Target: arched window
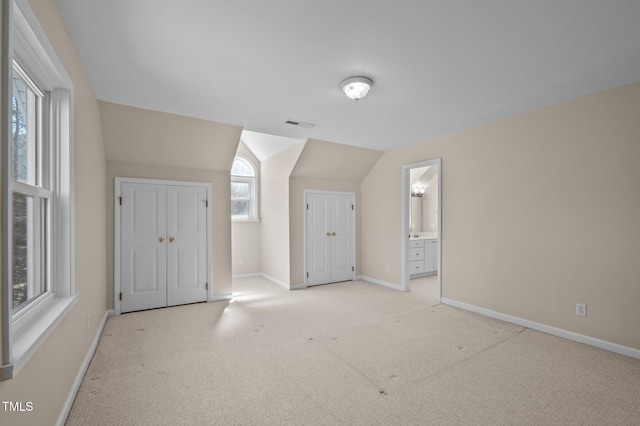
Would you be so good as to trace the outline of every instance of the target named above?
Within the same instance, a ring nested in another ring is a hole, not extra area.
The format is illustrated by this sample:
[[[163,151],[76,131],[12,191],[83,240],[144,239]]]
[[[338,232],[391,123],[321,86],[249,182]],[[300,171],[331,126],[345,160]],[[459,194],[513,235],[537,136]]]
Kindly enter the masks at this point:
[[[234,160],[231,170],[231,215],[233,220],[257,220],[258,217],[257,177],[256,168],[251,161],[243,157],[237,156]]]

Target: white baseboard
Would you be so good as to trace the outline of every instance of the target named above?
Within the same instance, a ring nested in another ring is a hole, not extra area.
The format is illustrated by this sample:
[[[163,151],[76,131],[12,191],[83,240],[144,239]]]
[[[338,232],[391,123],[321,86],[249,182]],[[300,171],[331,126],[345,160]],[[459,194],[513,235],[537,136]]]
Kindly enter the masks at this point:
[[[616,353],[638,359],[640,359],[640,350],[632,348],[565,330],[502,313],[446,298],[441,298],[441,303],[484,315],[490,317],[522,326],[548,334],[585,344]]]
[[[402,291],[403,291],[402,286],[398,284],[393,283],[380,280],[371,277],[365,276],[359,276],[355,278],[362,280],[375,284],[390,288],[395,290]]]
[[[63,407],[63,409],[57,421],[57,425],[64,426],[80,386],[96,350],[108,318],[115,315],[114,310],[107,310],[104,315],[102,320],[97,330],[97,332],[93,342],[77,375],[69,395]]]
[[[275,278],[263,273],[261,273],[260,276],[265,279],[271,282],[288,290],[290,289],[290,286],[287,284]]]
[[[227,293],[229,294],[215,295],[209,298],[208,302],[217,302],[222,301],[231,300],[233,297],[232,293]]]
[[[260,277],[263,275],[260,273],[252,273],[248,274],[233,275],[232,278],[233,279],[240,279],[255,278]]]
[[[301,284],[291,285],[291,286],[271,276],[264,273],[251,273],[253,274],[235,275],[231,277],[234,279],[238,279],[253,278],[260,277],[269,281],[285,289],[290,290],[297,290],[307,288],[307,285],[303,283]]]

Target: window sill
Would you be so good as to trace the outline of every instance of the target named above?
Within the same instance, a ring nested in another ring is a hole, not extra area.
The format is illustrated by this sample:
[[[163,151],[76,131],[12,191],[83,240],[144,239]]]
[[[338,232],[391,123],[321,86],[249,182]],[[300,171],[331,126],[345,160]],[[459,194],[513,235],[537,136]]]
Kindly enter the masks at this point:
[[[13,339],[12,346],[12,358],[10,363],[2,366],[2,380],[12,379],[26,363],[30,357],[51,333],[78,300],[78,295],[73,296],[53,299],[40,315],[29,324],[24,327]]]

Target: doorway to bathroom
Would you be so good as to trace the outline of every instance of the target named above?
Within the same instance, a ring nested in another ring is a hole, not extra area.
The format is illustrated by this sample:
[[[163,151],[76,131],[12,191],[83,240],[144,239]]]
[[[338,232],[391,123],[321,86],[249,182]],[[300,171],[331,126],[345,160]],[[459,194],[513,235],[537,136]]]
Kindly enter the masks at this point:
[[[401,279],[401,284],[403,291],[409,291],[412,279],[416,282],[427,282],[434,283],[434,277],[437,290],[437,301],[442,297],[442,225],[442,162],[440,158],[402,165],[402,245],[401,260],[403,265]]]

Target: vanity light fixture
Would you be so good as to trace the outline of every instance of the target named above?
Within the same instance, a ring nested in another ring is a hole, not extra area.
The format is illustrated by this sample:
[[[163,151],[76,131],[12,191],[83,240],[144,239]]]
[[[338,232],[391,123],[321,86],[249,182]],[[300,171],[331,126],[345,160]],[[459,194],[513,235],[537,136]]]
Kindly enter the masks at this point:
[[[341,83],[341,87],[345,94],[350,98],[355,100],[356,102],[365,97],[369,91],[373,83],[373,81],[369,78],[361,76],[354,77],[348,78]]]
[[[420,197],[421,197],[424,195],[426,187],[418,186],[416,185],[411,188],[411,196]]]

